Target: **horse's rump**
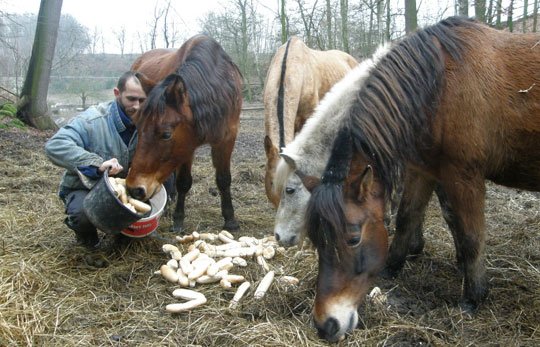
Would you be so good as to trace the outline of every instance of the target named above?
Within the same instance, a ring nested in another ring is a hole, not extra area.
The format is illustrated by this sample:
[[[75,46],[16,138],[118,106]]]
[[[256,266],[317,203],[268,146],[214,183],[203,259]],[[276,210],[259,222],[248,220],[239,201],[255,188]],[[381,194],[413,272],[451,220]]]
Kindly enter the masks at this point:
[[[355,59],[346,53],[335,50],[327,51],[318,51],[310,49],[297,37],[292,36],[283,46],[279,47],[271,62],[266,78],[263,98],[265,109],[265,136],[264,145],[267,159],[265,181],[265,187],[268,199],[276,206],[279,202],[279,197],[272,189],[271,184],[279,156],[280,150],[293,140],[320,101],[333,85],[346,75],[357,63]]]

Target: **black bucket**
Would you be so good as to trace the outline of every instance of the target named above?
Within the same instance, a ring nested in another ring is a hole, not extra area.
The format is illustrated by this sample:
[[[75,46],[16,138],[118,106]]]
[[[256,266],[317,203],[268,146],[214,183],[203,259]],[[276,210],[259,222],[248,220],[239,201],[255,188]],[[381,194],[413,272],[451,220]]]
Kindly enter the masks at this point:
[[[90,191],[84,199],[83,206],[88,219],[101,231],[113,234],[119,234],[121,231],[140,219],[144,216],[133,212],[128,208],[117,198],[109,181],[107,169],[102,177]]]

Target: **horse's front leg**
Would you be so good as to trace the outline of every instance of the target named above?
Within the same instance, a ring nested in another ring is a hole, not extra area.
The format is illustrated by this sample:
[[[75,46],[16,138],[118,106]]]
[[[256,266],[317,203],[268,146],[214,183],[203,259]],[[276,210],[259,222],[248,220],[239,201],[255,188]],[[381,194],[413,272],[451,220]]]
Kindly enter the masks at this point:
[[[458,267],[462,274],[464,274],[463,263],[463,257],[461,253],[461,249],[457,243],[458,237],[457,239],[458,222],[456,216],[448,199],[448,197],[441,185],[438,185],[435,191],[439,201],[443,217],[447,224],[451,232],[453,238],[456,251],[456,258]]]
[[[182,232],[185,215],[185,200],[186,196],[190,189],[192,185],[192,177],[191,170],[193,157],[187,162],[183,163],[178,170],[176,180],[177,197],[177,201],[175,210],[173,214],[173,222],[172,231],[177,233]]]
[[[453,235],[458,265],[462,271],[464,276],[461,306],[465,311],[474,312],[482,301],[487,297],[488,291],[484,260],[485,234],[485,218],[484,214],[485,192],[485,184],[483,176],[469,172],[461,173],[450,169],[440,170],[445,173],[441,183],[445,194],[441,194],[444,204],[448,204],[447,211],[451,213],[449,225]]]
[[[225,221],[223,229],[230,231],[236,231],[239,229],[239,225],[235,217],[230,188],[231,182],[230,164],[232,153],[234,146],[235,140],[234,138],[227,142],[216,145],[211,147],[213,165],[216,171],[216,182],[221,198],[221,207],[222,215]]]
[[[431,179],[410,170],[408,170],[404,181],[402,194],[396,219],[396,231],[389,250],[389,255],[383,275],[392,277],[396,276],[403,266],[406,260],[407,255],[418,255],[423,251],[424,243],[422,228],[426,209],[435,186],[435,182]]]

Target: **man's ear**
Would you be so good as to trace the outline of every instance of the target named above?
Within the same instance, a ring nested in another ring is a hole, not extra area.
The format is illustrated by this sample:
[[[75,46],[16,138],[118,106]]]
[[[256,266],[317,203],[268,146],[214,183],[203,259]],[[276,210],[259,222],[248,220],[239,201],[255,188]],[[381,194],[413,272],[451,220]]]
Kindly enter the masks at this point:
[[[135,75],[140,82],[142,87],[146,94],[147,95],[149,94],[151,90],[155,87],[156,83],[156,82],[152,80],[142,73],[140,72],[136,72]]]

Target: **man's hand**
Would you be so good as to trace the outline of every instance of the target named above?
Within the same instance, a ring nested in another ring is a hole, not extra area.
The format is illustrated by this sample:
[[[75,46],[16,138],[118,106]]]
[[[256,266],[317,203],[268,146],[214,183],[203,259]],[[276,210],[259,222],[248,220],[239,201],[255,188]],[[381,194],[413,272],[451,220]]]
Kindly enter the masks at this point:
[[[121,166],[116,158],[112,158],[102,163],[98,170],[103,173],[105,170],[109,170],[109,175],[115,175],[119,173],[123,170],[123,167]]]

